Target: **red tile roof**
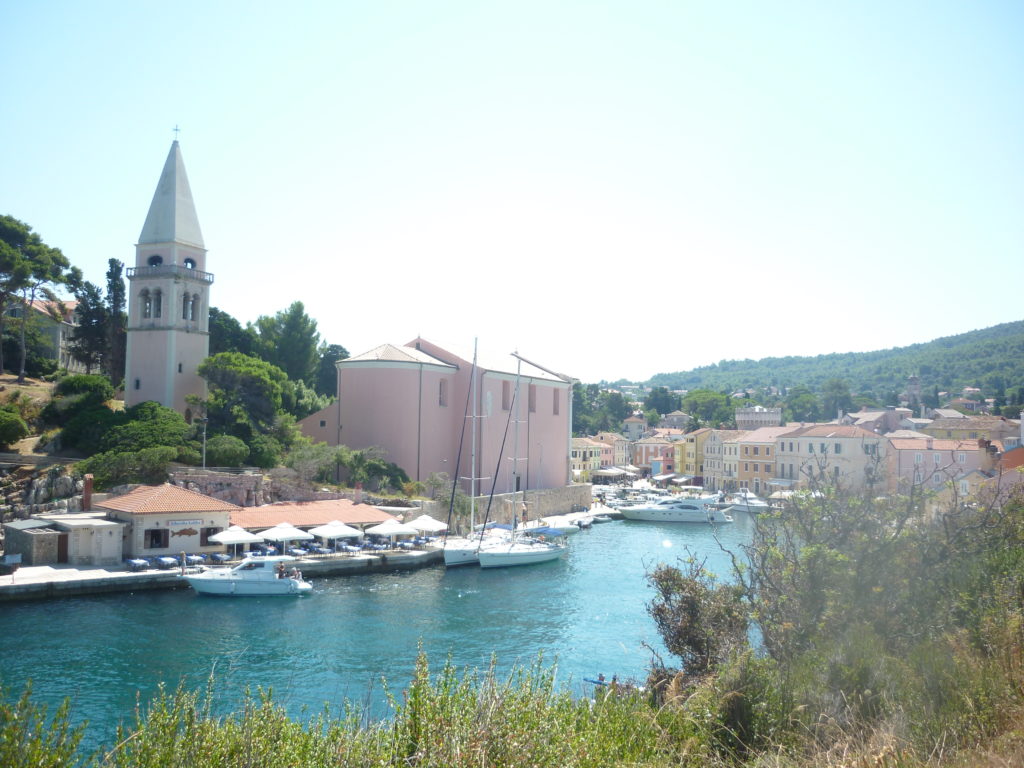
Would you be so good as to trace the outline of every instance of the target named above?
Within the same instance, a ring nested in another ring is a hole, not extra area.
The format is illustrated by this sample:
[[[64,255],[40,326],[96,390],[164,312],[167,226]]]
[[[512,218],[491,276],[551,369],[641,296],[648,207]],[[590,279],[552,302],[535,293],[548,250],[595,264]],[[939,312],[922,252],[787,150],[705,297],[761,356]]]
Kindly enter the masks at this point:
[[[241,508],[233,504],[190,490],[165,483],[159,486],[141,486],[123,495],[97,502],[93,505],[100,508],[137,514],[161,514],[187,512],[206,512],[227,511],[232,512]]]
[[[348,499],[331,500],[296,502],[282,502],[256,507],[234,508],[231,514],[230,521],[232,525],[238,525],[246,529],[259,530],[273,526],[279,523],[288,523],[297,527],[308,527],[320,525],[336,520],[351,525],[382,523],[395,517],[368,504],[356,504]],[[418,514],[419,510],[410,508],[410,512]]]

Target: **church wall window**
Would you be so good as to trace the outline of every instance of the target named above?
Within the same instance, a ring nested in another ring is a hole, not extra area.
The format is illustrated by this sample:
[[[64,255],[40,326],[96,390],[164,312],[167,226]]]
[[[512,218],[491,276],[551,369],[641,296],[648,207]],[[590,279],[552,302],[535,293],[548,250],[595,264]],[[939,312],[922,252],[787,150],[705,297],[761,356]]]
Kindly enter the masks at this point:
[[[183,297],[182,308],[182,319],[187,320],[191,319],[192,299],[191,295],[186,293]]]
[[[184,266],[188,269],[196,269],[196,261],[190,258],[186,258],[184,261]]]
[[[162,256],[155,254],[148,257],[147,262],[148,266],[159,266],[163,264],[163,260]]]
[[[190,315],[188,319],[194,321],[196,320],[199,314],[200,298],[199,294],[193,294],[191,303],[190,304]]]
[[[162,314],[162,293],[159,289],[153,290],[152,299],[152,318],[160,318]]]
[[[147,319],[152,317],[152,299],[149,291],[144,289],[140,294],[141,312],[142,319]]]

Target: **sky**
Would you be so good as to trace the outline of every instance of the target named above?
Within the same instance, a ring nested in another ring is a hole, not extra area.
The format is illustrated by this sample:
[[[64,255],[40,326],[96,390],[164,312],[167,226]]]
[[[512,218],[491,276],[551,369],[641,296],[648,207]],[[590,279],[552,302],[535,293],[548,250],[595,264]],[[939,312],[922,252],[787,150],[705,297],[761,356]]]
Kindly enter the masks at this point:
[[[422,336],[443,347],[513,352],[588,383],[649,377],[727,360],[887,349],[1022,319],[1024,273],[1024,4],[1017,2],[653,2],[509,1],[348,2],[4,0],[0,5],[0,70],[5,74],[0,124],[0,212],[23,220],[101,286],[109,257],[134,265],[134,249],[171,142],[178,136],[214,278],[210,303],[245,323],[302,301],[324,339],[355,354]]]

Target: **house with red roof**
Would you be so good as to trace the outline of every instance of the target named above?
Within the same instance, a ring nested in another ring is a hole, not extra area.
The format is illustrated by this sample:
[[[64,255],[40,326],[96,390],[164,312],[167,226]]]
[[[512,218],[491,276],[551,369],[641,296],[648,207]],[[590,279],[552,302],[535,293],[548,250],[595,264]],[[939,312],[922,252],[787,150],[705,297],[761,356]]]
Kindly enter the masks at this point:
[[[232,514],[240,510],[236,505],[184,488],[166,483],[158,486],[139,486],[124,494],[95,502],[93,506],[107,511],[109,518],[125,523],[123,541],[123,553],[125,558],[173,556],[183,552],[190,554],[222,552],[224,545],[209,541],[209,537],[227,528]]]

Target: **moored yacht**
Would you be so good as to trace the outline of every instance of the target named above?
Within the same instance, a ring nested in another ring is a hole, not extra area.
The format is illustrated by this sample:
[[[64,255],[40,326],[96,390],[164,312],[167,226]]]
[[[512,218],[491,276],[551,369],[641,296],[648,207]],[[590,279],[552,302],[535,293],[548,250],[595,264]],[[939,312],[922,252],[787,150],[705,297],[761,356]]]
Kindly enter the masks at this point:
[[[625,519],[662,522],[713,523],[731,523],[734,519],[722,509],[717,508],[718,496],[706,496],[697,498],[681,496],[677,496],[644,503],[620,507],[618,510]]]
[[[268,557],[250,557],[234,567],[205,569],[195,573],[186,573],[184,577],[196,592],[202,594],[233,596],[290,596],[310,594],[313,588],[301,575],[294,567],[289,573],[285,564],[296,559],[290,556],[272,556]]]

